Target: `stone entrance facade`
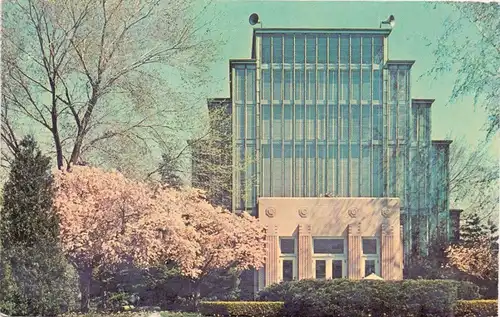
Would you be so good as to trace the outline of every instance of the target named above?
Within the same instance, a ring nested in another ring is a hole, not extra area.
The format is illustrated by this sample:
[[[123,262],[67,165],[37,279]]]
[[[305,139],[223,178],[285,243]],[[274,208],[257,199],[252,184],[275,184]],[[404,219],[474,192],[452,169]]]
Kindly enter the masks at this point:
[[[398,198],[289,198],[263,197],[258,199],[258,216],[261,222],[267,226],[267,254],[265,267],[257,272],[257,291],[267,286],[285,280],[316,278],[339,278],[360,279],[372,273],[376,274],[387,280],[399,280],[403,278],[403,249],[400,224],[400,204]]]

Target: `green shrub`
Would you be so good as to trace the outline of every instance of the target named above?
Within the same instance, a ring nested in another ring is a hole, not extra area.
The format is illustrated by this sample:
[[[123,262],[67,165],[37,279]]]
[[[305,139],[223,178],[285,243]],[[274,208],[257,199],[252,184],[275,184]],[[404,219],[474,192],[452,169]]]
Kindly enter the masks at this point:
[[[498,316],[498,312],[497,310],[498,304],[498,300],[458,300],[456,304],[454,316],[457,317],[487,317]]]
[[[306,316],[313,317],[336,316],[340,317],[347,316],[351,317],[380,316],[427,316],[446,316],[451,314],[457,297],[457,285],[454,281],[434,280],[375,281],[337,279],[333,280],[308,280],[294,281],[268,287],[259,295],[259,300],[284,300],[284,312],[286,316]]]
[[[473,300],[480,299],[481,297],[480,291],[480,287],[474,283],[467,281],[456,281],[457,287],[457,299],[460,300]]]
[[[206,316],[240,316],[263,317],[281,317],[283,306],[283,302],[257,302],[202,302],[200,306],[200,312]]]

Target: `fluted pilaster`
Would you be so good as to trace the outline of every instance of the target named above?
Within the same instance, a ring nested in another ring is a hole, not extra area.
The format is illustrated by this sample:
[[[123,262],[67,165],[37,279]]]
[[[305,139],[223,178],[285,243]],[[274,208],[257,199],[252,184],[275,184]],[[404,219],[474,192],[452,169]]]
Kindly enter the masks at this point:
[[[265,274],[265,285],[267,286],[279,282],[279,249],[278,242],[279,244],[278,226],[267,226],[266,247]]]
[[[301,224],[298,231],[299,235],[298,236],[298,278],[303,279],[312,278],[312,246],[311,225],[307,225]]]
[[[360,223],[348,225],[348,278],[353,279],[361,279],[362,277],[361,266],[362,246],[360,230]]]

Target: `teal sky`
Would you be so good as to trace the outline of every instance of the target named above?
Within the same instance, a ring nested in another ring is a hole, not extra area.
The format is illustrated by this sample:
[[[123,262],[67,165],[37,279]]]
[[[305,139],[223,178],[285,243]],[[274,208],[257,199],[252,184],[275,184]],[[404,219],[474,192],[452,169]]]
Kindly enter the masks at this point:
[[[437,39],[444,29],[443,22],[453,13],[450,8],[442,4],[434,8],[430,4],[422,2],[364,2],[344,1],[340,2],[320,1],[270,1],[216,0],[215,9],[223,14],[223,20],[217,24],[226,42],[221,51],[221,60],[211,68],[215,79],[208,91],[215,97],[227,97],[229,93],[228,70],[228,60],[232,58],[250,58],[252,28],[248,22],[248,16],[254,12],[259,14],[264,28],[271,27],[320,27],[324,28],[355,27],[378,28],[380,21],[384,20],[392,13],[396,19],[396,25],[389,37],[389,59],[415,60],[411,76],[411,98],[426,98],[435,99],[432,109],[432,139],[439,139],[463,137],[473,145],[485,139],[484,123],[487,117],[482,108],[474,107],[472,98],[465,98],[452,104],[448,104],[456,74],[452,73],[443,75],[436,79],[421,76],[432,67],[434,61],[433,48],[437,43]],[[500,149],[497,137],[490,145],[492,154],[497,157]],[[465,36],[476,36],[471,28]]]

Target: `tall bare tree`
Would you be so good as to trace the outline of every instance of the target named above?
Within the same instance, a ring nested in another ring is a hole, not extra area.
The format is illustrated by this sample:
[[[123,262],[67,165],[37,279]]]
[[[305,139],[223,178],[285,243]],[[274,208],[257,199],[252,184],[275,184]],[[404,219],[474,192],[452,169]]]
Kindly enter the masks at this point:
[[[452,7],[452,13],[445,22],[444,30],[437,39],[433,39],[434,46],[435,64],[428,74],[437,75],[448,72],[454,69],[458,70],[451,97],[450,103],[464,96],[473,96],[475,104],[485,109],[488,116],[485,124],[489,137],[495,136],[500,127],[500,6],[498,2],[483,3],[475,2],[451,2],[444,4],[435,4],[434,6],[442,5]]]
[[[29,125],[37,125],[50,133],[58,168],[84,161],[106,157],[121,164],[123,155],[143,158],[153,144],[164,141],[171,135],[186,126],[185,117],[200,98],[199,90],[208,79],[208,68],[217,55],[217,37],[210,32],[214,16],[206,18],[210,3],[200,3],[187,0],[59,0],[55,1],[35,0],[8,1],[4,6],[2,70],[4,82],[2,88],[4,100],[9,106],[8,117],[16,118]],[[9,142],[10,130],[2,129],[2,142]],[[19,126],[12,134],[19,133]]]

